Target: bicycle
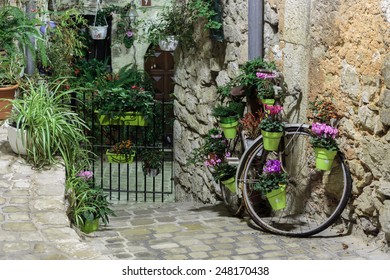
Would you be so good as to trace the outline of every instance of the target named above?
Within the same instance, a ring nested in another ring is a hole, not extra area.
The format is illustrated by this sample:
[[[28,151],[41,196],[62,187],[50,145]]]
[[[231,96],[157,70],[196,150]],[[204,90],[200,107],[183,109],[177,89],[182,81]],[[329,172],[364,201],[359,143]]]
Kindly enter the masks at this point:
[[[269,152],[263,149],[263,139],[261,135],[255,139],[253,144],[245,149],[239,156],[236,175],[236,194],[221,186],[221,191],[225,205],[233,215],[240,216],[246,210],[253,221],[262,229],[269,232],[282,235],[296,237],[306,237],[319,233],[335,223],[348,203],[352,188],[352,180],[348,167],[345,162],[343,155],[339,150],[330,171],[321,171],[316,169],[314,165],[314,152],[310,142],[312,134],[310,125],[302,124],[290,124],[286,123],[283,136],[276,152]],[[282,168],[288,175],[286,208],[274,212],[265,198],[259,191],[255,191],[253,187],[262,172],[263,167],[267,159],[278,159],[282,164]],[[239,141],[243,141],[242,132],[240,134]],[[281,100],[279,95],[276,100]],[[294,95],[288,93],[284,95]]]

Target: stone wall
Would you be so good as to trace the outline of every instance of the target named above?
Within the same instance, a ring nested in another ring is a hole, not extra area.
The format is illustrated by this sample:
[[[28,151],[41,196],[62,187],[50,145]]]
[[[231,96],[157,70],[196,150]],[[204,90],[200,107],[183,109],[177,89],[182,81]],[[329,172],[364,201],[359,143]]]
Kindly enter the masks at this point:
[[[342,132],[341,147],[345,154],[353,176],[353,201],[350,206],[353,211],[352,220],[356,221],[359,229],[372,236],[385,235],[390,241],[390,171],[389,167],[390,159],[390,135],[388,131],[390,123],[390,93],[389,89],[390,57],[389,50],[390,36],[390,1],[371,0],[363,1],[347,0],[343,1],[312,1],[310,37],[309,96],[323,95],[331,97],[336,103],[342,116],[340,127]]]
[[[247,34],[248,30],[247,19],[247,2],[239,0],[223,0],[223,10],[225,42],[221,43],[210,40],[208,32],[204,31],[201,25],[196,28],[195,37],[196,44],[195,48],[188,50],[180,49],[175,52],[176,68],[175,104],[174,108],[176,119],[174,124],[175,146],[174,154],[176,166],[174,174],[177,200],[199,200],[203,202],[215,202],[219,188],[214,182],[210,173],[205,167],[187,166],[187,159],[192,150],[200,146],[203,138],[212,127],[216,124],[216,120],[211,115],[212,108],[216,103],[217,86],[222,85],[237,75],[239,64],[247,61],[248,54],[247,43]]]
[[[370,0],[364,1],[346,0],[342,1],[326,0],[307,1],[303,0],[267,0],[265,6],[265,47],[266,59],[275,60],[282,71],[290,88],[296,85],[302,89],[303,95],[299,108],[293,112],[291,121],[306,122],[307,100],[320,95],[330,97],[335,101],[342,116],[340,123],[341,136],[340,141],[341,150],[345,153],[353,178],[353,194],[348,213],[345,218],[354,222],[358,230],[377,240],[390,239],[390,148],[389,144],[390,108],[390,56],[389,52],[390,34],[390,0]],[[223,84],[236,75],[239,65],[247,60],[247,1],[224,0],[224,29],[226,42],[222,44],[211,42],[198,28],[197,35],[197,49],[189,52],[180,50],[175,53],[177,63],[175,97],[175,113],[177,117],[175,124],[175,158],[176,162],[175,179],[178,200],[196,199],[205,202],[213,202],[219,186],[214,185],[210,173],[204,168],[186,167],[186,159],[192,149],[198,147],[207,131],[215,124],[215,120],[211,115],[211,109],[216,101],[216,87]]]

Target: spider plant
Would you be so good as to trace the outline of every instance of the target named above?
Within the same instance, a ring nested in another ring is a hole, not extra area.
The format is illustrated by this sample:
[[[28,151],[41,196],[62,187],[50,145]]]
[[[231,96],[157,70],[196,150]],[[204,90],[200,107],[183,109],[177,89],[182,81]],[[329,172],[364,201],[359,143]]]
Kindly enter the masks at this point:
[[[27,161],[31,163],[35,168],[40,168],[58,163],[61,157],[67,171],[72,170],[74,166],[80,158],[85,156],[85,150],[82,145],[88,144],[88,140],[84,133],[87,128],[84,122],[76,113],[72,111],[69,100],[70,92],[62,90],[64,81],[50,83],[44,82],[37,84],[29,80],[26,87],[22,89],[23,97],[12,100],[13,110],[10,125],[14,125],[22,131],[26,131],[25,145],[27,149]]]

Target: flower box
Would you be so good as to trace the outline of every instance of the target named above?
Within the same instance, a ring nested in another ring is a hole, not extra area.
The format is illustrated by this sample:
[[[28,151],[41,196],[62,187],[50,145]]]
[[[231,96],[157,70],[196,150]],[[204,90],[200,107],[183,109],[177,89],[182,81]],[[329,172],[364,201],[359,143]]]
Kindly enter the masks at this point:
[[[102,125],[118,125],[139,126],[144,126],[148,125],[144,117],[141,113],[137,112],[125,112],[123,116],[120,116],[111,118],[107,115],[98,115],[99,123]]]
[[[107,149],[106,153],[108,160],[108,162],[113,163],[126,163],[128,164],[134,162],[135,152],[134,150],[132,154],[116,154],[108,151]]]

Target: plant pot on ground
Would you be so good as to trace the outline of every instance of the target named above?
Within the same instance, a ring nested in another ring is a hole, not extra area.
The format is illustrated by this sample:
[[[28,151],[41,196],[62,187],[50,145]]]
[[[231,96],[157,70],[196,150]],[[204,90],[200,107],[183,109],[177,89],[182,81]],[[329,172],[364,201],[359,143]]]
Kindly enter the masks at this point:
[[[106,226],[109,222],[109,216],[114,216],[115,214],[110,207],[110,204],[107,199],[107,195],[103,192],[102,188],[94,185],[92,177],[94,175],[89,171],[83,171],[74,176],[69,177],[66,182],[66,186],[67,190],[66,194],[69,202],[68,215],[72,223],[79,228],[85,233],[90,233],[98,229],[100,219]]]

